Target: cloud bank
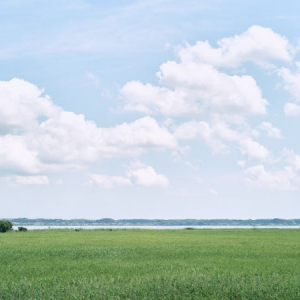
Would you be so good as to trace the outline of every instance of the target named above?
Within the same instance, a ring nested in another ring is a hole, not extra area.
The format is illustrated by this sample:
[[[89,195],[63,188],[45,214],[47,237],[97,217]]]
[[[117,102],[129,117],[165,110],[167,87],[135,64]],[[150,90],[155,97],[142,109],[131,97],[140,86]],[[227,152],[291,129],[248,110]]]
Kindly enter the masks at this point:
[[[243,174],[248,182],[257,187],[275,188],[279,185],[285,190],[297,189],[299,168],[294,166],[297,156],[292,150],[285,149],[279,156],[275,157],[273,150],[263,143],[268,139],[259,140],[260,136],[265,136],[279,142],[284,140],[281,129],[274,126],[269,120],[268,109],[272,104],[272,99],[267,99],[254,76],[247,73],[246,64],[255,64],[261,72],[267,72],[271,68],[290,98],[286,103],[282,103],[284,115],[297,117],[300,113],[300,88],[300,64],[295,61],[296,70],[291,70],[286,64],[292,65],[296,51],[286,38],[268,28],[253,26],[243,33],[219,40],[215,48],[207,41],[198,41],[193,45],[187,44],[177,48],[177,59],[167,61],[161,64],[157,73],[157,83],[144,83],[137,79],[129,81],[121,87],[120,92],[122,111],[138,113],[138,119],[114,125],[106,128],[98,126],[94,121],[86,119],[84,115],[65,110],[54,103],[44,90],[27,81],[15,78],[9,81],[0,81],[0,175],[8,177],[14,184],[49,184],[48,176],[54,173],[87,168],[94,163],[110,159],[122,158],[131,161],[154,151],[180,153],[180,149],[190,149],[189,143],[193,140],[203,141],[215,153],[237,153],[243,157],[237,162],[243,168]],[[129,165],[124,176],[111,176],[96,172],[90,175],[91,184],[108,189],[128,186],[167,187],[170,183],[166,176],[155,172],[154,166],[149,166],[137,162]],[[100,81],[88,71],[85,76],[98,87]]]

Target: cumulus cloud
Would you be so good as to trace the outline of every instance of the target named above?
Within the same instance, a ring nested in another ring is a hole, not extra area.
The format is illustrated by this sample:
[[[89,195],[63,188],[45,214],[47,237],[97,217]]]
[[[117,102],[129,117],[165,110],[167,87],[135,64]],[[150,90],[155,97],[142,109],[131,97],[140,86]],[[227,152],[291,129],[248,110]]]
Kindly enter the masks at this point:
[[[284,147],[283,154],[284,160],[292,167],[296,170],[299,171],[300,171],[300,156],[298,155],[292,150],[285,148]]]
[[[300,183],[300,156],[298,155],[292,150],[285,148],[284,147],[281,157],[278,161],[280,164],[284,164],[284,167],[276,168],[273,164],[273,170],[266,170],[265,166],[261,164],[250,167],[245,170],[244,174],[247,181],[252,185],[256,187],[267,189],[282,190],[298,190]]]
[[[290,167],[286,167],[280,170],[276,171],[266,171],[264,165],[257,165],[246,169],[245,173],[246,179],[251,185],[261,188],[265,189],[288,190],[293,190],[297,189],[297,184],[299,186],[300,178],[294,170]]]
[[[158,150],[173,149],[177,147],[177,142],[173,135],[164,127],[159,125],[156,120],[150,117],[144,117],[130,123],[125,123],[108,128],[100,128],[92,121],[86,120],[84,115],[66,111],[54,105],[49,96],[43,96],[43,91],[30,83],[19,79],[15,79],[7,82],[0,82],[0,166],[2,174],[39,174],[71,167],[77,167],[83,164],[89,163],[118,156],[127,157],[135,157],[150,150]]]
[[[269,122],[262,122],[260,126],[259,125],[259,129],[266,132],[269,137],[277,139],[282,139],[282,135],[280,129],[273,127],[273,125]]]
[[[110,176],[99,174],[91,174],[90,177],[90,183],[92,184],[96,184],[98,187],[106,189],[110,189],[122,186],[127,186],[131,185],[131,183],[130,179],[126,177],[116,176]]]
[[[155,119],[148,117],[141,118],[131,123],[125,123],[109,128],[100,128],[92,121],[87,121],[83,115],[79,115],[72,112],[67,112],[63,111],[57,119],[50,119],[40,124],[36,131],[29,133],[26,137],[35,148],[39,151],[41,160],[54,163],[66,163],[91,162],[103,159],[112,158],[118,156],[137,156],[151,149],[162,150],[160,149],[176,148],[176,141],[166,128],[159,126]]]
[[[121,95],[125,104],[125,110],[137,111],[146,114],[161,114],[167,116],[187,116],[192,115],[197,120],[189,120],[177,125],[177,121],[168,118],[164,123],[158,123],[153,117],[145,116],[134,121],[116,125],[108,128],[99,127],[95,122],[86,119],[84,115],[64,110],[54,104],[49,96],[45,95],[43,90],[28,82],[20,79],[0,82],[0,176],[25,175],[27,181],[33,174],[36,181],[50,172],[81,167],[87,164],[117,157],[136,158],[149,151],[179,150],[178,141],[201,138],[215,151],[227,150],[229,145],[235,145],[248,160],[268,161],[271,155],[269,150],[255,140],[260,131],[251,129],[247,122],[247,116],[258,114],[263,115],[267,112],[268,101],[263,97],[261,90],[252,76],[246,75],[235,75],[225,73],[224,68],[235,68],[246,62],[251,62],[265,66],[275,61],[291,61],[293,50],[285,38],[275,33],[271,29],[254,26],[240,35],[220,40],[216,49],[207,42],[201,41],[192,46],[187,44],[178,51],[179,61],[168,61],[162,64],[157,75],[160,81],[157,85],[135,81],[128,82],[121,88]],[[157,173],[151,166],[135,163],[128,166],[125,176],[109,176],[98,174],[91,175],[91,182],[104,188],[134,185],[167,187],[169,182],[165,176]],[[282,67],[277,73],[283,78],[285,89],[290,92],[296,101],[300,101],[299,78],[300,71],[293,72]],[[266,132],[269,137],[282,139],[281,131],[269,122],[263,122],[257,129]],[[288,102],[285,106],[285,115],[300,115],[300,106]],[[98,85],[98,80],[92,73],[86,73],[87,78]],[[16,182],[24,179],[13,178]]]
[[[160,70],[157,74],[161,85],[144,84],[139,81],[131,81],[126,83],[120,92],[125,104],[124,109],[149,114],[179,115],[190,114],[199,114],[208,112],[232,114],[265,114],[268,103],[262,96],[261,91],[253,77],[248,75],[229,75],[217,69],[222,67],[229,68],[235,68],[248,61],[264,66],[271,66],[271,62],[278,61],[288,62],[292,60],[295,49],[291,46],[286,38],[276,33],[269,28],[265,28],[258,26],[252,26],[244,33],[219,40],[217,48],[212,47],[208,41],[199,41],[194,45],[184,45],[178,52],[179,62],[169,61],[160,66]],[[300,98],[299,81],[299,72],[294,73],[283,67],[278,73],[285,81],[285,89],[289,90],[296,99]]]
[[[283,80],[283,87],[291,96],[294,101],[298,103],[300,102],[300,62],[296,62],[297,70],[293,72],[290,69],[284,68],[279,69],[278,72],[279,77]],[[290,102],[289,102],[285,104],[284,109],[284,113],[286,116],[290,116],[292,117],[300,115],[300,106],[294,103]]]
[[[298,69],[294,72],[286,68],[283,68],[279,69],[278,74],[283,80],[284,84],[283,86],[285,90],[289,92],[291,94],[292,98],[298,102],[300,102],[300,62],[296,62],[297,68]]]
[[[257,128],[261,130],[252,129],[247,123],[246,118],[251,115],[260,114],[266,114],[269,103],[262,95],[261,90],[252,76],[246,75],[235,75],[225,73],[224,68],[235,68],[247,62],[251,62],[263,66],[267,66],[276,61],[290,62],[293,58],[294,50],[286,38],[269,29],[258,26],[252,26],[242,34],[220,40],[217,48],[212,47],[207,41],[199,41],[194,46],[186,45],[178,50],[179,61],[168,61],[162,64],[158,73],[159,85],[155,85],[138,81],[131,81],[126,83],[120,91],[125,104],[125,110],[136,111],[147,114],[158,114],[174,116],[185,115],[195,115],[202,117],[202,121],[191,120],[176,126],[173,121],[170,127],[173,131],[175,139],[182,140],[201,138],[215,151],[223,151],[228,149],[228,145],[233,143],[247,159],[257,161],[268,161],[271,157],[270,151],[254,139],[260,135],[260,131],[264,131],[270,138],[283,139],[280,129],[275,127],[269,122],[264,122]]]
[[[193,139],[199,137],[205,140],[206,143],[215,151],[219,152],[227,149],[228,143],[232,143],[238,147],[243,155],[250,159],[254,160],[265,161],[270,158],[270,151],[265,147],[252,139],[251,135],[253,135],[252,131],[246,130],[244,128],[240,129],[231,129],[227,123],[221,122],[217,122],[210,124],[206,122],[200,121],[198,122],[193,120],[184,123],[174,128],[174,136],[178,139]]]
[[[261,91],[253,77],[248,75],[230,75],[219,70],[220,67],[236,67],[248,61],[267,66],[271,60],[291,61],[293,50],[286,38],[274,32],[270,29],[257,26],[253,26],[240,35],[218,41],[218,48],[211,47],[208,42],[199,41],[194,46],[186,45],[180,49],[178,55],[179,61],[168,61],[162,64],[157,74],[160,85],[155,85],[138,81],[127,82],[121,89],[120,93],[123,100],[125,110],[141,112],[146,114],[185,115],[214,113],[236,115],[265,114],[268,101],[263,98]],[[285,77],[289,77],[287,69],[281,69],[280,74]]]
[[[61,109],[53,104],[49,96],[43,96],[43,90],[28,82],[17,78],[8,81],[0,81],[0,133],[11,133],[17,131],[30,129],[37,125],[39,117],[55,117]]]
[[[31,174],[38,173],[41,167],[41,163],[38,156],[38,152],[34,150],[29,149],[26,144],[26,139],[22,136],[8,135],[0,136],[0,175],[13,173],[14,174]]]
[[[131,111],[135,111],[147,114],[161,113],[167,115],[172,115],[191,114],[200,112],[200,108],[195,101],[187,101],[186,94],[182,91],[173,91],[169,89],[164,87],[154,86],[148,83],[144,84],[139,81],[132,81],[125,84],[121,90],[121,94],[125,101],[125,110]]]
[[[133,183],[144,186],[155,186],[166,187],[170,184],[168,180],[165,176],[161,174],[157,174],[153,168],[154,167],[148,166],[147,166],[139,162],[138,162],[131,164],[126,173]]]
[[[245,75],[240,77],[236,75],[232,76],[221,72],[208,64],[187,63],[170,61],[161,65],[158,75],[161,83],[173,89],[182,91],[186,94],[187,98],[190,98],[199,103],[201,103],[202,109],[210,109],[216,112],[236,113],[247,114],[247,113],[262,114],[266,113],[266,107],[269,103],[262,98],[261,91],[253,77]]]
[[[121,90],[121,94],[125,102],[125,109],[142,112],[147,114],[158,113],[166,115],[199,114],[208,111],[212,112],[236,114],[265,114],[268,103],[262,96],[261,91],[253,77],[245,75],[240,77],[236,75],[232,76],[221,72],[209,65],[190,62],[189,63],[171,61],[162,64],[158,73],[162,87],[156,86],[149,84],[143,84],[137,81],[132,81],[125,84]]]
[[[123,186],[138,185],[148,187],[155,187],[153,186],[162,187],[166,187],[170,184],[168,180],[163,174],[157,174],[152,166],[148,166],[140,162],[134,162],[127,168],[126,172],[126,176],[110,176],[99,174],[94,174],[90,175],[91,184],[96,184],[99,188],[111,189],[117,187]]]
[[[229,128],[227,124],[225,123],[218,122],[214,124],[210,125],[209,123],[202,121],[198,121],[193,120],[184,123],[174,128],[174,136],[178,139],[193,139],[199,137],[205,140],[206,143],[215,151],[220,151],[224,150],[227,146],[222,141],[229,141],[227,142],[237,141],[239,138],[239,134],[235,131]]]
[[[261,161],[265,161],[269,159],[270,157],[270,152],[267,148],[255,141],[251,138],[248,137],[241,140],[239,143],[242,154],[246,155],[249,158],[255,160]]]
[[[248,61],[250,61],[263,66],[270,66],[270,61],[290,61],[292,58],[293,49],[286,38],[276,33],[269,28],[265,28],[260,26],[252,26],[244,33],[227,38],[223,38],[217,42],[218,47],[216,49],[210,45],[208,41],[199,41],[193,46],[188,44],[183,48],[181,48],[178,54],[182,61],[186,62],[195,61],[209,64],[214,66],[223,67],[235,68]]]
[[[284,107],[284,112],[286,116],[296,116],[300,115],[300,106],[296,104],[289,102],[290,103],[286,103]]]

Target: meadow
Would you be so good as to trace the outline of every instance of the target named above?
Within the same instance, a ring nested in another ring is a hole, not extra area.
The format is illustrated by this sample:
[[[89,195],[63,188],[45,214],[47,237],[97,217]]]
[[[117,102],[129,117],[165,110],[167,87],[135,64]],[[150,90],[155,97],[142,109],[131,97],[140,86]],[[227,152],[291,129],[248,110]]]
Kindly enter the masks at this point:
[[[181,230],[135,230],[50,230],[0,233],[0,299],[207,299],[300,299],[300,230],[275,229]]]

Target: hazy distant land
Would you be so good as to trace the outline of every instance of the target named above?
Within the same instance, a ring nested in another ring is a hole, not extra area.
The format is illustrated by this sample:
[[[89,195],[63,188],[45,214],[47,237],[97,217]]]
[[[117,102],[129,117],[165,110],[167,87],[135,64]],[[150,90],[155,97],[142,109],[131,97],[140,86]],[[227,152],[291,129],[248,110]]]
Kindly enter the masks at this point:
[[[84,226],[82,225],[91,226],[165,226],[238,226],[300,226],[300,219],[256,219],[254,220],[250,219],[246,220],[238,219],[212,219],[208,220],[204,219],[121,219],[117,220],[109,218],[97,219],[98,220],[80,219],[46,219],[40,218],[36,219],[18,218],[13,218],[11,219],[3,218],[12,222],[14,226],[20,225],[41,226]]]

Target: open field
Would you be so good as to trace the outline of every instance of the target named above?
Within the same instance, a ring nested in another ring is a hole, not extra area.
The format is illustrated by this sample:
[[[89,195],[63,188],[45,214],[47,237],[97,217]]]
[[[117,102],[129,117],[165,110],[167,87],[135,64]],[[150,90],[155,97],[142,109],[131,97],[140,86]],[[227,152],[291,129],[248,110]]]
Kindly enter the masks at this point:
[[[73,230],[53,230],[5,233],[0,235],[0,299],[204,299],[300,299],[300,230],[259,229],[237,230],[89,230],[77,232]]]

